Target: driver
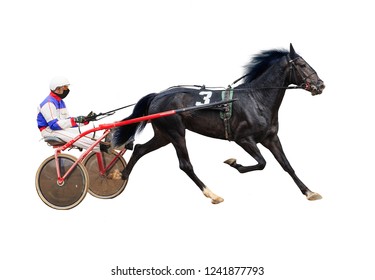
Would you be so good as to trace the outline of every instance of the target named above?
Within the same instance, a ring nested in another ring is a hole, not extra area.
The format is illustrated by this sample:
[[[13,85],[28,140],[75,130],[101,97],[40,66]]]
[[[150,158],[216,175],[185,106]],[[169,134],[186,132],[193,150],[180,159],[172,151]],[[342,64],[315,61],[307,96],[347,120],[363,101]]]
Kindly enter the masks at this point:
[[[40,104],[38,108],[37,124],[43,138],[48,136],[59,138],[67,143],[81,133],[76,127],[87,125],[89,123],[84,116],[72,117],[69,114],[65,104],[64,100],[70,92],[69,88],[70,84],[67,78],[63,77],[55,77],[50,82],[50,93]],[[81,138],[74,143],[74,146],[85,149],[88,148],[96,141],[87,135]],[[111,145],[109,144],[101,142],[100,147],[96,146],[93,150],[95,152],[103,151],[107,153]]]

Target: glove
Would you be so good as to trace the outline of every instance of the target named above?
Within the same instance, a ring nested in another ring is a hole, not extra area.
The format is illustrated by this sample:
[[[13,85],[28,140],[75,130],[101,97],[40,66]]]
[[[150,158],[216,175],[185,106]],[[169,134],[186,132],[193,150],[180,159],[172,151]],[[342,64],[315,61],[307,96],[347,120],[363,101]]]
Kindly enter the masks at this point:
[[[76,123],[85,123],[86,121],[86,120],[85,116],[77,116],[79,117],[75,117],[74,120]]]
[[[92,111],[85,117],[86,122],[87,121],[92,121],[96,120],[97,114]]]

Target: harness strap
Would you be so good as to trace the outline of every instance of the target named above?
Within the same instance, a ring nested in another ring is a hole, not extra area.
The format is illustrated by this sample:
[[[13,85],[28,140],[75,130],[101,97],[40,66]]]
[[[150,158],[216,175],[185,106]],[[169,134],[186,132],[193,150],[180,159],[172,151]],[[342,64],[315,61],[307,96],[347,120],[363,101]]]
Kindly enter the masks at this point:
[[[232,134],[229,122],[230,119],[232,114],[232,101],[231,103],[227,103],[223,105],[224,107],[224,111],[219,113],[222,119],[223,119],[225,132],[225,139],[229,140],[229,141],[233,140],[232,138]],[[232,100],[233,98],[233,89],[229,87],[224,91],[222,91],[222,100],[225,101]]]

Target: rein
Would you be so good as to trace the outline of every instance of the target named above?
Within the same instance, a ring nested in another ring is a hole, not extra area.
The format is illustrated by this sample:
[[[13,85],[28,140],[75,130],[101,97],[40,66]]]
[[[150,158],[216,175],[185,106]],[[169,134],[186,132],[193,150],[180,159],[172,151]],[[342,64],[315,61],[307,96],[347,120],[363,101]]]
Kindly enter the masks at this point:
[[[309,88],[304,84],[297,86],[279,87],[262,87],[256,88],[252,87],[240,88],[242,89],[233,88],[234,91],[240,91],[257,90],[261,90],[278,89],[287,89],[285,90],[292,89],[304,89]],[[229,85],[228,88],[231,88],[231,85]]]
[[[89,122],[90,121],[97,121],[106,117],[113,115],[115,112],[135,105],[137,103],[133,103],[133,104],[128,105],[112,110],[108,111],[104,113],[100,113],[98,114],[91,112],[86,116],[85,115],[85,120]],[[91,137],[94,141],[95,139],[96,131],[94,131],[94,133],[92,137]],[[82,133],[80,129],[80,126],[78,126],[78,130],[80,134]],[[94,126],[95,128],[95,125]]]
[[[135,105],[136,103],[128,105],[112,110],[108,111],[108,112],[96,114],[94,113],[89,115],[85,117],[85,120],[90,121],[96,121],[112,115],[117,111],[130,107]],[[98,118],[99,117],[101,118]]]
[[[239,88],[233,88],[234,85],[244,78],[250,75],[252,73],[248,73],[244,75],[237,79],[225,88],[223,87],[206,87],[205,85],[199,86],[201,85],[180,85],[171,87],[166,90],[168,90],[173,88],[184,87],[198,88],[201,90],[215,90],[219,89],[228,90],[238,91],[259,90],[282,89],[288,90],[289,89],[303,89],[307,90],[310,88],[310,84],[306,82],[305,82],[307,78],[316,73],[315,71],[312,73],[307,77],[302,80],[304,81],[302,84],[294,86],[290,86],[270,87],[257,87],[259,88],[249,87],[243,88],[237,89]],[[295,59],[290,59],[288,54],[288,57],[286,57],[288,61],[290,73],[289,80],[291,81],[293,77],[295,81],[296,79],[296,71],[302,78],[302,76],[297,67],[295,66],[294,61],[301,57],[293,58]]]
[[[252,89],[256,90],[263,89],[302,89],[300,88],[304,89],[305,88],[305,84],[302,84],[298,86],[279,87],[265,87],[255,88],[251,87],[242,89],[234,89],[237,90],[243,90]],[[244,78],[250,75],[250,73],[249,73],[245,75],[244,75],[233,82],[233,83],[227,86],[230,88],[231,88],[237,83]]]

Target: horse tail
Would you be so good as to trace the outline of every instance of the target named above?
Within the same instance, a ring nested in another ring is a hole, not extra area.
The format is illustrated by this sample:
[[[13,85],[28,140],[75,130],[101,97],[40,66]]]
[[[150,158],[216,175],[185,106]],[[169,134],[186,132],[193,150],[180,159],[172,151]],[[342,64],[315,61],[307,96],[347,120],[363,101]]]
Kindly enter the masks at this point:
[[[133,141],[136,134],[141,132],[145,127],[148,121],[145,121],[137,123],[121,126],[114,129],[112,137],[112,144],[114,147],[118,147],[122,145]],[[137,102],[131,115],[124,119],[123,121],[140,117],[147,115],[149,106],[151,102],[155,97],[157,93],[152,93],[147,95],[142,98]]]

